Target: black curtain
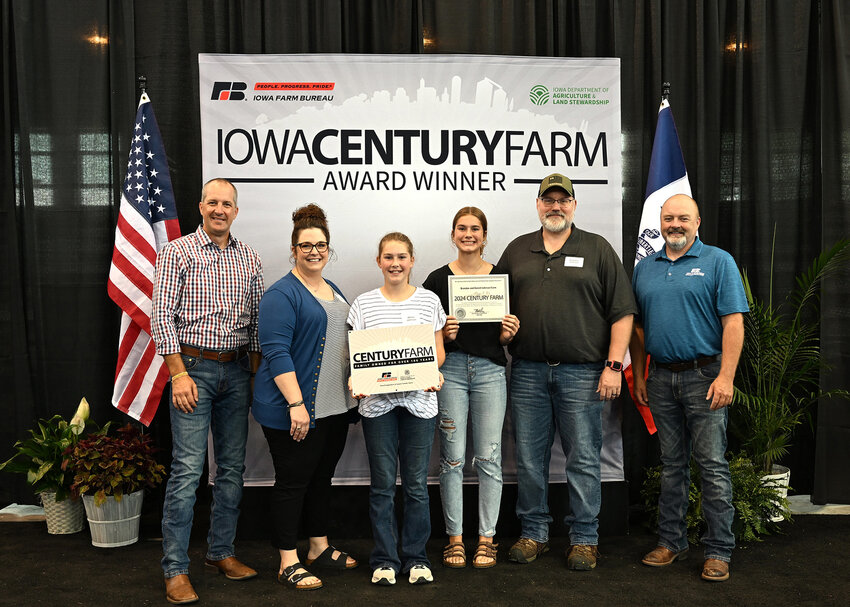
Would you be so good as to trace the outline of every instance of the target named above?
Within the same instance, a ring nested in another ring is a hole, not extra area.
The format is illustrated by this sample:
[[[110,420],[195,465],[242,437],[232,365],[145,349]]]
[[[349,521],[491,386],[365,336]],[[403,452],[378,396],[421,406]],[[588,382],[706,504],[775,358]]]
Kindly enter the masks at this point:
[[[70,415],[82,395],[89,397],[96,420],[122,419],[110,404],[120,314],[105,293],[122,177],[137,96],[136,75],[145,75],[165,144],[183,233],[195,229],[201,176],[197,53],[470,53],[578,57],[617,57],[621,59],[623,156],[623,252],[634,250],[662,82],[672,82],[671,101],[695,198],[702,204],[701,238],[731,252],[750,273],[759,295],[766,295],[771,240],[777,234],[775,294],[782,296],[821,248],[850,233],[850,87],[847,60],[848,9],[838,0],[694,0],[549,0],[289,0],[81,0],[72,3],[43,0],[1,0],[2,149],[0,153],[4,266],[0,312],[0,380],[5,388],[0,405],[0,462],[39,416]],[[824,501],[850,501],[850,481],[835,463],[849,459],[850,406],[824,402],[818,417],[817,474],[813,433],[804,426],[789,460],[795,471],[794,488]],[[850,329],[846,304],[850,280],[831,280],[823,291],[823,351],[833,370],[823,378],[824,387],[848,386]],[[625,409],[626,470],[636,499],[643,466],[654,463],[655,441],[646,436],[633,409]],[[1,475],[0,503],[32,500],[21,480]],[[167,413],[162,406],[151,430],[167,442]]]
[[[824,242],[832,242],[848,236],[850,221],[850,40],[850,5],[840,0],[824,0],[821,31],[820,59],[821,73],[819,90],[822,101],[818,118],[817,141],[822,160],[820,187],[824,211],[820,219]],[[850,503],[850,408],[850,402],[834,400],[820,403],[818,415],[816,461],[812,499],[816,503]],[[822,347],[831,370],[822,376],[821,384],[823,389],[848,388],[850,369],[850,270],[845,268],[843,275],[827,283],[822,290]]]

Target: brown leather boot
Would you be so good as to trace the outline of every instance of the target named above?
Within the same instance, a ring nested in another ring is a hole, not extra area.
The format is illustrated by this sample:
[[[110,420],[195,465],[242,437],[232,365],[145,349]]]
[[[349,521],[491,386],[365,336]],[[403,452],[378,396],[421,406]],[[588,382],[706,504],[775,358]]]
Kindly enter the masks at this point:
[[[169,603],[180,605],[197,602],[199,598],[195,592],[187,574],[181,574],[169,578],[165,578],[166,598]]]
[[[641,562],[646,565],[654,567],[663,567],[671,564],[677,560],[683,560],[687,557],[688,551],[688,547],[679,552],[675,552],[663,546],[657,546],[655,549],[645,555]]]
[[[729,571],[729,565],[727,562],[710,558],[705,561],[703,570],[701,576],[704,580],[715,582],[719,582],[728,580],[730,576]]]
[[[231,580],[244,580],[252,578],[257,575],[257,571],[243,564],[234,557],[230,557],[215,561],[209,559],[205,559],[205,564],[207,568],[215,570],[224,575]]]

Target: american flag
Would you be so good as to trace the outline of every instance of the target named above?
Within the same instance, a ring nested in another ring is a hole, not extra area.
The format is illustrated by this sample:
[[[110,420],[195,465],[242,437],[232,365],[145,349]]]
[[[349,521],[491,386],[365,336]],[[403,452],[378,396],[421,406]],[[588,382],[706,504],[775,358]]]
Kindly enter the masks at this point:
[[[157,253],[165,243],[181,235],[165,151],[150,99],[143,92],[136,115],[126,176],[123,187],[108,286],[109,296],[122,310],[118,357],[112,401],[114,406],[147,426],[153,419],[169,376],[164,360],[155,353],[155,345],[150,335],[150,322],[155,262]]]

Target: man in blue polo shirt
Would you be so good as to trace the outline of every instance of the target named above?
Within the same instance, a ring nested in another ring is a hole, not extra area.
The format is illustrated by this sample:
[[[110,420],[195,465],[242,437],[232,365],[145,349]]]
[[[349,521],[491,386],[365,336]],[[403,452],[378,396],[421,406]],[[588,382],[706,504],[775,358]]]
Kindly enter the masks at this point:
[[[689,488],[689,461],[692,453],[700,469],[707,531],[701,539],[705,549],[705,561],[701,577],[711,582],[729,579],[729,563],[734,545],[731,475],[725,455],[728,411],[733,395],[733,382],[744,339],[743,314],[749,309],[736,263],[726,251],[702,243],[696,235],[701,220],[696,202],[686,195],[676,195],[667,200],[661,209],[661,230],[666,244],[660,251],[641,260],[634,269],[633,286],[639,310],[630,347],[634,377],[634,394],[639,403],[649,406],[658,430],[662,465],[658,546],[641,559],[646,566],[663,567],[685,557],[688,550],[686,516]],[[651,357],[649,377],[644,381],[646,353]]]

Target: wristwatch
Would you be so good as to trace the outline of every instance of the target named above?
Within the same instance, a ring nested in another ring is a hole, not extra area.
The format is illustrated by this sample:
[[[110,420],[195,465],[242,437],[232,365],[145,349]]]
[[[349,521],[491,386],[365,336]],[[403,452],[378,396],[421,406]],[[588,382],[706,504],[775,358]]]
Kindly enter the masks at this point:
[[[605,362],[605,366],[611,369],[616,372],[623,372],[623,363],[619,361],[607,360]]]

